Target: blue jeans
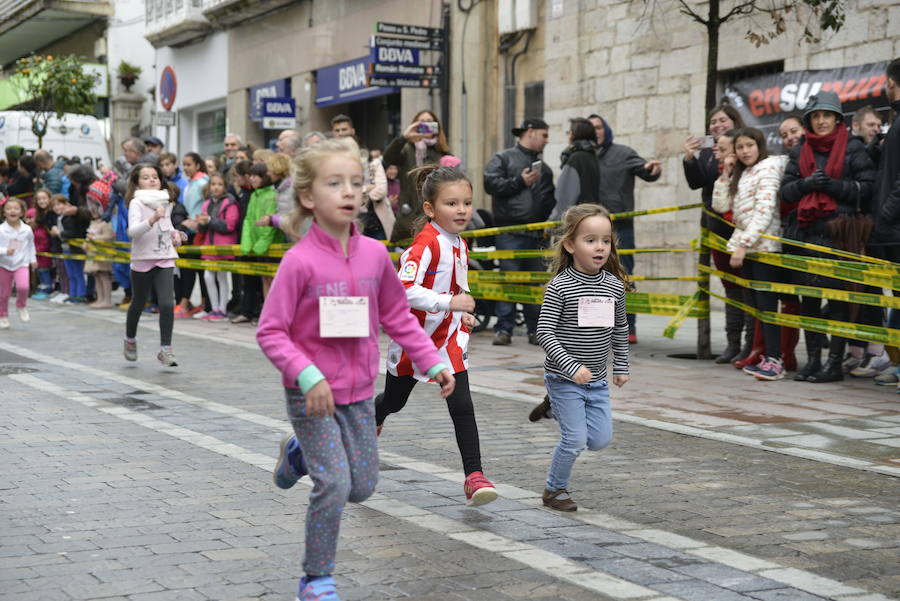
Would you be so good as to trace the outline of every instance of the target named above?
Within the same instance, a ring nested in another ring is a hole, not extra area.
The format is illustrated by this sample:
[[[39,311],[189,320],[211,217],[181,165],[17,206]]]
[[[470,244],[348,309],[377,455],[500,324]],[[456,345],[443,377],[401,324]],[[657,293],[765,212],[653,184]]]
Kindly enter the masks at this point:
[[[501,250],[518,250],[543,248],[542,239],[531,235],[523,235],[515,233],[507,233],[496,236],[496,249]],[[515,324],[515,303],[497,301],[495,307],[497,321],[494,332],[502,332],[512,335]],[[524,258],[522,259],[501,259],[499,262],[501,271],[546,271],[546,266],[543,258]],[[540,305],[530,304],[523,304],[523,310],[528,334],[535,333],[540,312]]]
[[[547,478],[546,488],[551,491],[567,489],[572,468],[578,455],[586,448],[593,451],[603,449],[610,443],[612,436],[612,426],[609,387],[607,379],[580,385],[548,371],[543,378],[550,398],[553,416],[560,424],[561,438],[555,449]]]
[[[53,280],[51,268],[39,268],[37,271],[40,283],[37,291],[49,293],[53,291]]]
[[[69,282],[69,290],[68,295],[71,297],[86,297],[86,284],[84,270],[85,260],[64,259],[64,263]],[[66,250],[64,254],[73,254],[72,250]]]
[[[635,249],[635,235],[633,222],[623,223],[618,223],[614,222],[614,226],[617,239],[617,249]],[[627,274],[632,275],[634,268],[634,254],[620,255],[620,261]],[[636,332],[636,315],[630,312],[627,316],[630,334]]]

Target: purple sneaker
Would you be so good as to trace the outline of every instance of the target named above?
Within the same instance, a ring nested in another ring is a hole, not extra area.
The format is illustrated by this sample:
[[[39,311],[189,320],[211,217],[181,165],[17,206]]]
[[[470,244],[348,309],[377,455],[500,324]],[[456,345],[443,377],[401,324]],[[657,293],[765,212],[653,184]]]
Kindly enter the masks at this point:
[[[783,365],[782,360],[771,357],[766,357],[762,362],[754,375],[758,380],[773,381],[783,379],[785,372]]]
[[[305,576],[300,580],[298,588],[297,601],[341,601],[336,592],[336,584],[333,576],[326,576],[318,577],[309,581]]]
[[[299,442],[295,435],[285,435],[280,444],[280,454],[273,473],[274,484],[282,489],[290,489],[304,475],[308,473]]]

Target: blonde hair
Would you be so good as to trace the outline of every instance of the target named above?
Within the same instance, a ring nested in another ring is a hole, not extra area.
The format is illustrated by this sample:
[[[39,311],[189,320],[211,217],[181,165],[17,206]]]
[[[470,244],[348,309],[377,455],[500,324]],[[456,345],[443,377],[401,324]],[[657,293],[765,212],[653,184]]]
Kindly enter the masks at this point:
[[[582,221],[590,217],[602,217],[611,220],[609,211],[601,205],[589,203],[572,206],[563,216],[558,239],[554,247],[556,251],[551,263],[551,270],[552,274],[558,274],[574,264],[573,255],[566,250],[564,245],[566,242],[573,243],[579,226]],[[632,284],[629,277],[622,265],[617,252],[617,238],[614,232],[611,241],[610,254],[602,268],[610,273],[625,283],[627,288]]]
[[[291,173],[293,180],[294,207],[289,216],[286,226],[287,232],[299,237],[301,224],[305,219],[313,216],[313,212],[300,204],[300,193],[310,189],[316,176],[317,167],[324,159],[337,155],[346,155],[359,163],[361,171],[363,166],[360,160],[359,148],[357,144],[352,138],[329,138],[311,146],[299,149],[291,162]]]
[[[269,158],[275,154],[275,152],[268,149],[262,148],[254,151],[252,155],[252,162],[267,162]]]
[[[291,164],[290,160],[285,154],[276,153],[265,159],[265,160],[270,176],[273,180],[278,181],[282,180],[290,174],[291,168]]]

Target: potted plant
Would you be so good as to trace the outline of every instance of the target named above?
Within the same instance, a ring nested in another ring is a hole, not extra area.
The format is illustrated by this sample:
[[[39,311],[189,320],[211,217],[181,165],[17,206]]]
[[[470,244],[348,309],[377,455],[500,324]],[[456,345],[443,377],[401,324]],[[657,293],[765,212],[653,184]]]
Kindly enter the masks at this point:
[[[126,91],[130,91],[135,82],[140,75],[142,70],[140,66],[136,66],[122,59],[117,68],[117,76],[124,87]]]

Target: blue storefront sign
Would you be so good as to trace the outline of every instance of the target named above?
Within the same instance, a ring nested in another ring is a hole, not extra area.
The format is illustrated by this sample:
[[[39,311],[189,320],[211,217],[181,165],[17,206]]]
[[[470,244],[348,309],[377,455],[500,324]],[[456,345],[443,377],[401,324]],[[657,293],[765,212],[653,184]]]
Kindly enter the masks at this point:
[[[296,103],[294,98],[266,98],[262,100],[262,123],[264,129],[289,129],[296,127]]]
[[[262,101],[266,98],[286,98],[291,96],[290,83],[290,79],[285,78],[249,87],[250,95],[249,118],[254,121],[260,121],[263,117],[262,109],[263,109]]]
[[[316,73],[316,97],[315,102],[317,106],[326,106],[370,98],[399,92],[399,88],[391,87],[367,87],[367,77],[372,55],[318,69]]]

